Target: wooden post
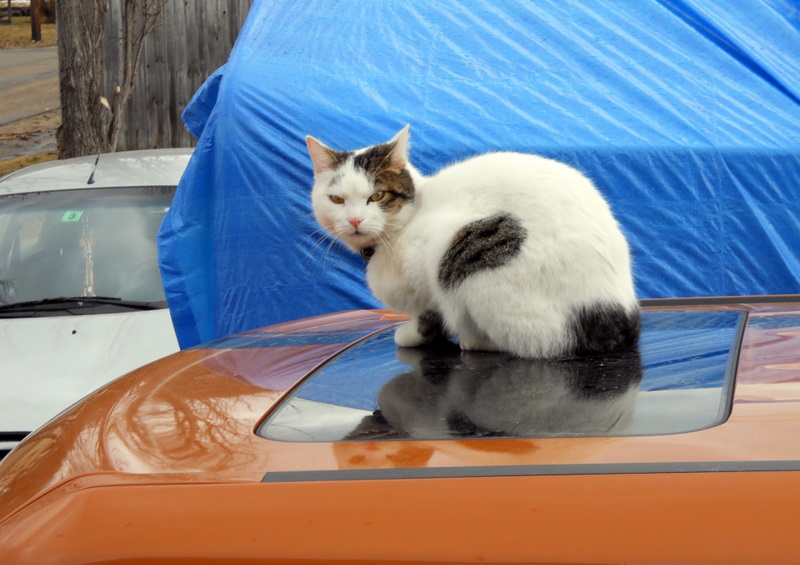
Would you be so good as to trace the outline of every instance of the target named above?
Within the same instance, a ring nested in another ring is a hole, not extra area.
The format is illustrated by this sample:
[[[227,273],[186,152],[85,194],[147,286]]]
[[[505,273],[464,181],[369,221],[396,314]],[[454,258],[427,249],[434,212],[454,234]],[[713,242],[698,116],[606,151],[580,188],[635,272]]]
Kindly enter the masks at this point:
[[[11,13],[12,15],[11,8],[11,0],[7,0],[6,6],[5,13],[0,13],[0,24],[12,24]]]
[[[41,21],[40,0],[30,0],[30,11],[32,35],[32,42],[38,42],[42,41],[41,28]]]

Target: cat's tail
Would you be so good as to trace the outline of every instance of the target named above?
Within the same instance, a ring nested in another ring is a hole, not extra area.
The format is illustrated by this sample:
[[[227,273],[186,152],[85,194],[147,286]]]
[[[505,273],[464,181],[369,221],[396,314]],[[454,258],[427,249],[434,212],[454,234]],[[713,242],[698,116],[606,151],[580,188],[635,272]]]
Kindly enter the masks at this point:
[[[570,353],[574,355],[590,355],[614,353],[631,349],[638,343],[641,326],[641,318],[638,305],[630,308],[626,308],[619,304],[607,303],[599,303],[578,308],[574,314],[569,329],[572,343]]]

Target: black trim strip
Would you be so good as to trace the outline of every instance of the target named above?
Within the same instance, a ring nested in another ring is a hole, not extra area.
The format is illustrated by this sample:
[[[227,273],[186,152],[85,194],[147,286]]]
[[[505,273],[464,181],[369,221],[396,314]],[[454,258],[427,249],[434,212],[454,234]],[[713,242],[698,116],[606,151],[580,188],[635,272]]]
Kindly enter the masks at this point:
[[[0,441],[4,442],[7,441],[12,441],[19,442],[21,441],[31,433],[27,432],[20,431],[22,432],[0,432]]]
[[[641,299],[639,304],[643,307],[648,307],[665,306],[672,307],[706,305],[721,305],[754,304],[791,303],[800,303],[800,295],[746,295],[744,296],[708,297],[666,298],[661,298]]]
[[[411,479],[508,477],[517,476],[561,476],[651,474],[738,472],[777,472],[800,471],[800,461],[794,460],[779,461],[735,461],[689,462],[633,463],[611,464],[520,465],[506,466],[421,468],[338,470],[273,472],[266,473],[260,482],[264,483],[327,482],[333,481]]]

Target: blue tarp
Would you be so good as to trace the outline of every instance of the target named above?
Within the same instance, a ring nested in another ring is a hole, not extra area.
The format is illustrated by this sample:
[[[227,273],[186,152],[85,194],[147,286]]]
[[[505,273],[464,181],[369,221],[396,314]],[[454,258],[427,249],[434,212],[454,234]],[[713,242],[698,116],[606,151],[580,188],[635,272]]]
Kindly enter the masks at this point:
[[[463,157],[491,150],[529,151],[563,160],[587,174],[608,198],[632,245],[637,291],[641,297],[800,293],[800,6],[793,0],[535,0],[361,0],[256,0],[228,62],[196,93],[183,118],[200,141],[159,235],[160,259],[170,308],[182,347],[267,324],[336,310],[379,306],[364,285],[363,260],[323,237],[311,214],[308,197],[313,175],[303,138],[310,133],[336,149],[353,149],[387,140],[406,124],[411,123],[412,162],[425,174]]]

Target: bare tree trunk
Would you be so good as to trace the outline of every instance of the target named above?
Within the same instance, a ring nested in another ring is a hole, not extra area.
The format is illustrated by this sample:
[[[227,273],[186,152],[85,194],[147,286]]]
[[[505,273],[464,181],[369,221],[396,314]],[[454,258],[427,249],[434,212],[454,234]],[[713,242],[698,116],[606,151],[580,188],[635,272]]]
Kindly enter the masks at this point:
[[[103,72],[102,55],[102,45],[106,4],[105,0],[58,0],[57,11],[59,20],[58,45],[62,123],[58,133],[59,155],[61,159],[109,151],[105,135],[110,119],[110,109],[104,104],[101,89]]]
[[[62,115],[62,124],[58,136],[60,158],[64,158],[115,151],[124,108],[132,92],[140,58],[144,38],[155,26],[166,0],[124,0],[124,34],[122,45],[124,61],[121,82],[115,89],[110,103],[101,90],[103,79],[103,42],[106,10],[108,6],[106,0],[57,0],[57,11],[59,22],[58,42]]]

